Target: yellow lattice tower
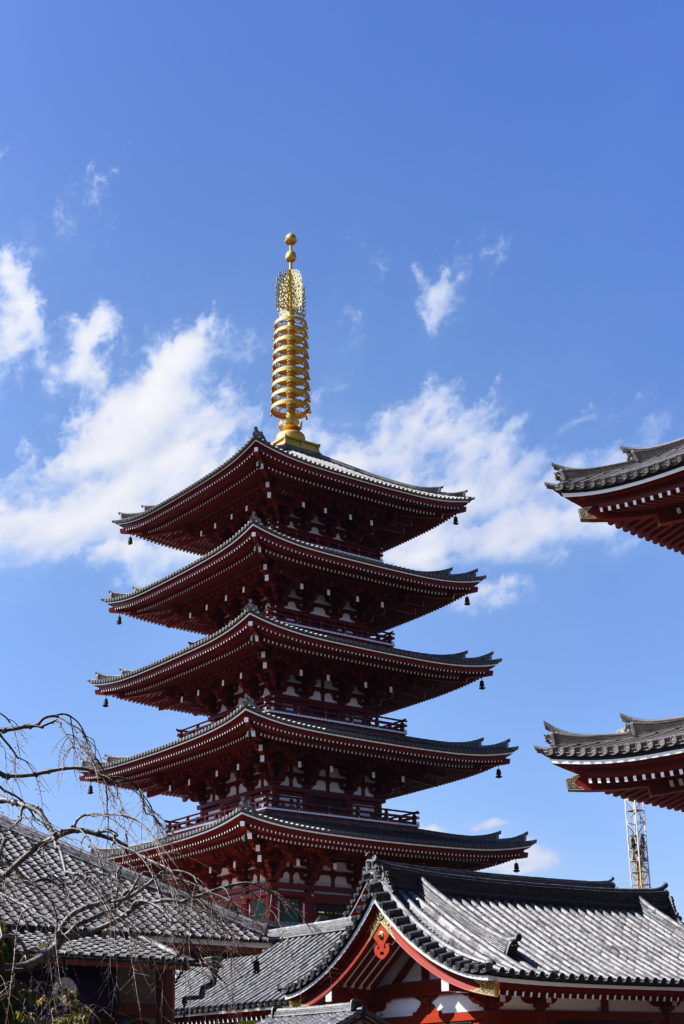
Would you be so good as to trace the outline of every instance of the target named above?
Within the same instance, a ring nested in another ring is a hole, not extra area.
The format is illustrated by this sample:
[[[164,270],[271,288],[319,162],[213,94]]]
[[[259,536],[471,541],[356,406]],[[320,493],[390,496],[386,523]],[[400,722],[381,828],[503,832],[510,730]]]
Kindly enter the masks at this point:
[[[305,314],[305,292],[301,273],[292,267],[296,257],[293,247],[297,240],[294,234],[288,233],[283,241],[289,246],[285,257],[289,269],[279,272],[276,282],[276,304],[278,313],[274,326],[271,414],[279,420],[279,431],[273,443],[277,445],[292,445],[306,450],[318,452],[319,446],[306,440],[301,430],[301,422],[310,412],[310,387],[308,345],[308,329]]]

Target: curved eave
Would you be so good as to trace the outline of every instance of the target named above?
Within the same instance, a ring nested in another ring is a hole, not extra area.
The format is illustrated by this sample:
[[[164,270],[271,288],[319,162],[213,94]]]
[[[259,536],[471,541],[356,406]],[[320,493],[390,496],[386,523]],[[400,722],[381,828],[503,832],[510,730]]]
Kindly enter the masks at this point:
[[[223,561],[228,560],[244,546],[253,547],[252,541],[275,545],[289,552],[291,559],[305,565],[307,559],[316,563],[316,569],[329,567],[334,572],[353,571],[357,578],[369,577],[384,582],[394,579],[397,586],[411,585],[429,591],[452,592],[457,596],[475,593],[477,586],[485,577],[477,575],[477,570],[456,574],[449,570],[425,571],[391,565],[380,560],[345,552],[289,536],[255,519],[246,524],[224,542],[208,553],[148,585],[127,593],[112,593],[105,600],[114,612],[128,611],[164,600],[179,591],[185,593],[202,587],[202,581],[207,577],[214,578]],[[250,551],[246,557],[262,558],[262,550],[258,552]]]
[[[175,832],[154,841],[132,847],[129,855],[121,860],[135,859],[136,854],[154,857],[155,853],[170,859],[190,857],[200,858],[202,854],[218,850],[241,837],[247,831],[265,838],[290,836],[298,839],[304,848],[306,838],[317,842],[318,847],[333,847],[336,851],[360,853],[394,849],[401,854],[414,849],[422,861],[453,859],[455,855],[492,865],[527,856],[526,852],[536,841],[527,839],[527,834],[501,839],[499,831],[477,837],[435,832],[410,826],[383,826],[382,822],[372,823],[376,836],[370,837],[367,831],[360,831],[358,819],[342,819],[298,812],[299,819],[287,812],[261,812],[239,808],[222,818]]]
[[[492,653],[469,658],[466,652],[438,655],[409,651],[381,644],[283,622],[254,609],[246,608],[234,619],[215,632],[191,643],[186,647],[139,669],[117,675],[101,675],[90,681],[97,686],[97,694],[120,696],[127,699],[136,700],[135,693],[165,685],[171,679],[189,675],[197,668],[206,669],[209,654],[214,661],[230,653],[230,643],[242,633],[252,634],[255,626],[264,630],[264,641],[269,643],[269,631],[285,644],[289,641],[338,652],[341,660],[352,660],[365,664],[384,666],[402,663],[431,677],[436,671],[470,675],[472,680],[489,675],[500,660],[493,657]]]
[[[334,750],[349,748],[351,752],[374,752],[375,756],[422,764],[453,762],[462,770],[474,773],[507,763],[509,756],[518,749],[505,743],[483,745],[480,741],[442,742],[421,738],[391,736],[391,731],[304,720],[296,716],[263,711],[248,705],[203,728],[192,734],[129,757],[108,757],[102,769],[113,781],[122,782],[146,772],[158,771],[167,766],[201,761],[243,741],[248,731],[258,730],[258,736]],[[95,777],[86,773],[83,778],[91,779]]]
[[[465,492],[442,492],[439,488],[418,487],[375,475],[338,462],[321,455],[304,459],[303,453],[270,444],[262,433],[255,429],[254,434],[234,455],[204,476],[162,502],[144,508],[140,513],[122,513],[114,522],[129,534],[153,529],[182,515],[189,507],[196,508],[220,494],[224,482],[238,466],[240,459],[266,451],[274,466],[281,465],[286,469],[298,471],[303,481],[309,485],[313,476],[362,495],[374,490],[379,496],[412,499],[417,507],[430,506],[449,515],[462,509],[471,499]]]

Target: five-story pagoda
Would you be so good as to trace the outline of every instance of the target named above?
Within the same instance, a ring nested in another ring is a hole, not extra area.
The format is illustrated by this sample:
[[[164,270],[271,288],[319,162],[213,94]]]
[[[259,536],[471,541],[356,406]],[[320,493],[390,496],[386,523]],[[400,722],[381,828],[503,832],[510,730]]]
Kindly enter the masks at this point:
[[[302,433],[301,420],[309,414],[308,340],[302,277],[293,267],[295,236],[286,236],[288,267],[277,278],[271,413],[278,418],[280,430],[272,444],[258,430],[229,461],[168,500],[117,520],[122,532],[198,555],[187,566],[129,594],[111,593],[109,611],[203,634],[182,650],[141,669],[95,679],[100,694],[204,716],[204,721],[180,730],[173,742],[131,757],[108,757],[104,770],[113,783],[182,797],[199,805],[196,812],[171,822],[159,848],[165,857],[214,884],[242,884],[262,906],[270,892],[286,899],[290,914],[305,920],[342,912],[360,876],[365,855],[436,866],[483,868],[526,856],[527,837],[465,836],[420,829],[416,812],[386,807],[384,802],[505,765],[514,749],[506,742],[487,746],[480,740],[445,742],[407,736],[405,718],[387,717],[400,709],[490,676],[496,661],[491,655],[426,654],[395,647],[394,627],[476,592],[478,572],[419,571],[385,563],[383,552],[466,511],[467,495],[401,483],[349,466],[323,455]]]

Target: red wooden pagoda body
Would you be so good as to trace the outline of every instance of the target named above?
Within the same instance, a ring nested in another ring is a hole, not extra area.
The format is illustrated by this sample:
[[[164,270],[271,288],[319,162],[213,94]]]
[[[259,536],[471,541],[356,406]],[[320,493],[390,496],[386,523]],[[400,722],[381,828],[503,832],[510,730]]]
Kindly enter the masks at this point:
[[[179,494],[118,521],[122,533],[161,543],[199,556],[183,568],[150,585],[110,597],[110,611],[202,634],[181,651],[135,671],[96,678],[97,693],[205,716],[165,746],[130,757],[109,758],[105,767],[112,783],[178,796],[197,804],[197,811],[169,823],[163,854],[210,883],[262,888],[287,899],[291,913],[306,919],[341,913],[358,881],[366,854],[449,867],[487,867],[526,856],[527,837],[463,836],[420,829],[416,812],[386,806],[384,802],[507,764],[513,749],[506,743],[444,742],[407,736],[405,718],[388,717],[403,708],[489,676],[496,662],[491,655],[425,654],[395,647],[394,628],[477,591],[477,572],[419,571],[385,563],[383,552],[467,511],[468,496],[389,480],[327,458],[303,438],[292,409],[283,407],[280,435],[270,444],[259,431],[229,460]],[[296,363],[296,339],[283,343],[280,322],[303,334],[303,289],[297,306],[297,279],[281,278],[274,358],[274,409],[279,388],[289,394],[296,388],[281,384],[283,359]]]
[[[606,522],[634,535],[684,554],[684,438],[645,448],[622,447],[628,459],[622,463],[590,468],[572,468],[554,464],[556,481],[545,485],[580,506],[580,519],[584,522]]]

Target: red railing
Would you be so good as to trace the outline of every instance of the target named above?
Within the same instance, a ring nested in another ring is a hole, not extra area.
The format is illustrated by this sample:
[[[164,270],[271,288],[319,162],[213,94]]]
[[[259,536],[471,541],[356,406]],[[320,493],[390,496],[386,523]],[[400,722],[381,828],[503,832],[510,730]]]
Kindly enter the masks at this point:
[[[395,637],[393,631],[376,632],[356,622],[346,621],[321,615],[315,615],[284,608],[275,613],[275,617],[286,623],[310,627],[327,632],[348,635],[359,639],[368,640],[385,644],[392,645]]]
[[[321,533],[317,534],[295,527],[278,524],[277,529],[287,535],[326,547],[332,548],[343,553],[357,554],[369,558],[380,560],[381,554],[377,549],[373,550],[343,539],[337,539]]]
[[[256,809],[274,808],[323,815],[389,822],[417,826],[419,822],[419,812],[388,808],[376,809],[373,805],[357,803],[340,798],[305,794],[283,793],[277,790],[265,790],[251,795],[250,801]],[[221,801],[194,814],[167,821],[167,833],[177,831],[216,820],[229,813],[237,807],[236,799]]]
[[[321,720],[331,720],[364,727],[389,730],[405,733],[407,726],[407,719],[384,716],[371,715],[360,709],[347,708],[343,710],[331,707],[322,702],[310,703],[291,701],[271,697],[258,700],[258,706],[264,709],[283,712]]]
[[[257,705],[265,710],[278,711],[314,719],[335,721],[363,727],[393,731],[405,734],[407,727],[407,719],[373,715],[351,709],[340,710],[327,707],[322,701],[319,705],[308,703],[282,700],[274,698],[264,698],[257,701]],[[190,726],[176,729],[178,739],[183,739],[215,723],[229,713],[224,711]]]

